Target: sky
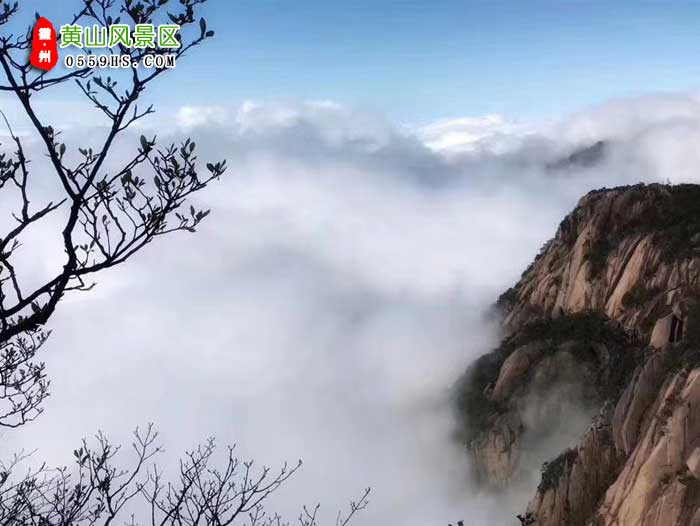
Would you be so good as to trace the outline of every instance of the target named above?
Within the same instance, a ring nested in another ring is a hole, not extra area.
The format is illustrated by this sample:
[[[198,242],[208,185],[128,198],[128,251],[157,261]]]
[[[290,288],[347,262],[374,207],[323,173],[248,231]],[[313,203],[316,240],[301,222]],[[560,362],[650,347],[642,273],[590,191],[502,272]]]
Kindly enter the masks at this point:
[[[505,114],[516,120],[547,119],[619,96],[697,87],[700,71],[698,29],[700,3],[691,1],[575,1],[355,0],[345,1],[306,0],[302,2],[262,0],[210,1],[203,12],[218,35],[207,47],[188,58],[185,73],[171,76],[170,89],[161,91],[162,103],[175,105],[184,96],[216,103],[240,103],[249,99],[328,99],[339,103],[381,111],[400,123],[425,124],[438,119],[466,115]],[[21,3],[26,12],[36,9],[60,26],[73,2],[34,0]]]
[[[98,286],[88,294],[66,296],[54,317],[45,356],[53,392],[40,419],[18,431],[2,433],[2,451],[31,450],[52,465],[65,465],[79,440],[101,429],[117,442],[128,442],[130,429],[155,421],[166,449],[161,464],[173,467],[179,454],[213,434],[221,445],[237,443],[242,456],[271,466],[301,457],[305,466],[274,499],[274,508],[294,520],[301,504],[322,503],[323,518],[332,524],[336,510],[371,485],[371,503],[358,524],[420,526],[468,520],[477,526],[511,523],[537,486],[537,468],[525,490],[493,499],[474,486],[463,446],[455,442],[449,390],[472,360],[498,344],[498,329],[484,315],[501,292],[512,285],[581,196],[595,188],[642,182],[697,182],[700,159],[700,95],[696,89],[698,4],[557,2],[227,2],[210,0],[206,13],[217,39],[178,64],[150,93],[159,111],[116,143],[105,169],[112,169],[137,146],[140,133],[157,134],[164,142],[193,136],[203,163],[227,158],[229,171],[220,182],[197,195],[195,205],[213,210],[197,233],[158,240],[124,266],[100,275]],[[68,159],[105,136],[104,123],[86,101],[67,90],[37,97],[40,116],[62,130]],[[64,260],[57,224],[48,220],[27,235],[21,254],[24,277],[37,280],[57,272]],[[25,140],[36,178],[34,203],[57,199],[43,151],[22,120],[19,105],[3,94],[0,106]],[[592,166],[550,170],[545,167],[598,140],[609,141],[605,156]],[[30,4],[60,25],[64,2],[22,2],[31,17]],[[12,205],[0,200],[0,227],[7,226]]]

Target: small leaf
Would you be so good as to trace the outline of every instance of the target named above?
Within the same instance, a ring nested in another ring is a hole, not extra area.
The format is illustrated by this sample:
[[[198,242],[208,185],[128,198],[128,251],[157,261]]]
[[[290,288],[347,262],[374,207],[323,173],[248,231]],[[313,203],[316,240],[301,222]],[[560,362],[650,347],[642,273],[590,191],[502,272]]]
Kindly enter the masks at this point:
[[[204,18],[202,17],[199,22],[201,33],[203,37],[206,33],[206,22]]]

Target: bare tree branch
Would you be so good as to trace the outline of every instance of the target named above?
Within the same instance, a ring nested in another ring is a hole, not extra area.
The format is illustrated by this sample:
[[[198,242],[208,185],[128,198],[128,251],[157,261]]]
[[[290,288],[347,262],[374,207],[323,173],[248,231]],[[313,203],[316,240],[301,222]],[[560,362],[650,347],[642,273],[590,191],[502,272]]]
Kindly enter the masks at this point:
[[[101,433],[96,434],[93,446],[86,440],[73,452],[74,468],[48,469],[45,465],[36,470],[16,474],[28,455],[18,455],[6,466],[0,464],[0,524],[19,525],[31,524],[64,526],[111,525],[120,519],[125,510],[137,510],[131,514],[131,524],[146,524],[150,526],[225,526],[248,523],[252,526],[288,526],[277,513],[268,514],[265,506],[269,497],[301,468],[301,461],[291,466],[285,464],[276,473],[266,467],[255,469],[253,461],[241,461],[235,454],[235,447],[228,447],[221,468],[214,467],[216,446],[213,438],[186,454],[180,462],[176,480],[167,481],[153,459],[164,450],[157,444],[158,434],[151,424],[144,431],[135,430],[132,445],[132,460],[129,468],[116,467],[122,456],[120,447],[114,445]],[[356,513],[367,507],[370,490],[366,489],[358,501],[352,501],[346,515],[339,513],[335,526],[347,526]],[[319,505],[310,508],[304,507],[299,519],[300,526],[318,526]],[[142,522],[135,521],[137,516],[142,516]]]
[[[43,329],[65,294],[91,290],[93,274],[124,263],[159,236],[181,231],[193,232],[210,213],[189,204],[189,198],[225,173],[226,161],[200,163],[191,138],[176,144],[159,144],[156,137],[141,136],[132,154],[108,170],[115,143],[134,123],[154,112],[153,106],[139,107],[139,101],[151,82],[168,70],[153,69],[143,72],[135,68],[116,79],[100,76],[85,68],[54,76],[34,70],[29,61],[32,27],[20,34],[2,33],[19,10],[19,2],[0,0],[0,69],[4,77],[0,90],[13,93],[29,120],[63,192],[56,200],[37,204],[31,192],[32,169],[21,138],[14,133],[6,116],[1,114],[12,141],[12,152],[0,151],[0,191],[15,201],[12,213],[13,222],[0,236],[0,427],[19,428],[42,413],[42,403],[49,394],[44,362],[35,360],[50,333]],[[279,515],[266,512],[267,500],[301,467],[301,462],[274,471],[237,458],[233,447],[228,448],[222,467],[214,467],[215,442],[213,438],[184,455],[175,480],[168,480],[153,460],[162,450],[157,444],[157,433],[151,424],[143,431],[135,430],[131,464],[124,463],[122,451],[101,433],[75,450],[73,467],[49,468],[45,465],[21,471],[29,455],[19,454],[7,463],[0,463],[0,523],[4,526],[107,526],[118,522],[156,526],[226,526],[245,523],[255,526],[286,526]],[[164,19],[182,27],[177,49],[117,47],[109,53],[129,56],[132,62],[141,62],[147,57],[172,53],[177,60],[215,34],[196,13],[205,0],[83,0],[81,9],[71,17],[72,22],[106,28],[123,19],[132,26]],[[39,114],[33,100],[49,88],[70,84],[107,118],[108,128],[99,148],[64,144],[59,131]],[[60,221],[64,261],[44,283],[27,283],[17,270],[25,233],[43,221]],[[345,526],[368,503],[369,488],[345,515],[339,514],[335,526]],[[310,511],[305,507],[299,520],[303,526],[317,526],[318,505]]]

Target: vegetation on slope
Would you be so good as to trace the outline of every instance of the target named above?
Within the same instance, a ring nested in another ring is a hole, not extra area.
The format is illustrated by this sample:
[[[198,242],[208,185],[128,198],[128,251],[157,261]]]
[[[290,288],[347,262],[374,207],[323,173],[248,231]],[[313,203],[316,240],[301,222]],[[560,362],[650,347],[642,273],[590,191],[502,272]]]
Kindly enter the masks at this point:
[[[455,406],[460,423],[460,438],[469,444],[486,428],[489,420],[506,409],[502,404],[490,398],[487,391],[496,381],[505,360],[517,349],[526,345],[536,343],[543,345],[544,355],[559,352],[565,342],[575,343],[574,356],[583,363],[595,363],[599,371],[596,391],[601,399],[611,399],[617,397],[627,381],[627,377],[634,368],[638,357],[637,349],[641,347],[620,328],[603,315],[595,313],[583,313],[554,319],[538,319],[524,326],[516,333],[504,340],[500,346],[476,360],[457,383],[454,394]],[[597,344],[604,344],[608,350],[610,361],[603,370],[597,362],[598,356],[591,347]]]
[[[572,467],[578,458],[578,453],[576,449],[572,448],[568,448],[552,460],[544,463],[541,470],[541,480],[537,490],[541,493],[544,493],[548,490],[556,487],[562,475],[565,473],[566,469]]]
[[[637,234],[653,234],[655,244],[661,251],[663,261],[679,260],[697,254],[697,249],[700,244],[700,185],[691,184],[669,185],[654,184],[625,187],[629,193],[629,205],[625,208],[631,212],[611,216],[604,230],[605,236],[594,241],[589,257],[594,266],[594,275],[602,270],[608,255],[619,243],[622,238]]]

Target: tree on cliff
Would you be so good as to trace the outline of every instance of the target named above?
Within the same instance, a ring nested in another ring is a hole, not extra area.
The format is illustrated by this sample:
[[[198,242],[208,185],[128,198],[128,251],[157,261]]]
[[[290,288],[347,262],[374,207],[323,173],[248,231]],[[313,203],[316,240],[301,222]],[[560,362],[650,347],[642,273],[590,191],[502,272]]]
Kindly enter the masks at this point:
[[[34,69],[28,57],[32,44],[32,28],[18,34],[8,31],[19,9],[18,2],[0,1],[0,66],[4,75],[0,90],[14,95],[29,120],[59,186],[60,197],[42,202],[36,196],[37,183],[21,137],[10,129],[10,151],[0,152],[0,195],[3,199],[3,212],[10,214],[0,235],[0,428],[18,428],[37,418],[50,391],[45,365],[38,359],[50,333],[44,328],[63,297],[91,290],[95,274],[125,262],[158,237],[177,232],[193,232],[210,211],[195,209],[187,200],[226,172],[225,161],[206,163],[202,170],[193,140],[187,139],[179,144],[160,145],[154,138],[140,137],[132,154],[117,161],[109,156],[117,140],[138,121],[153,112],[152,106],[138,106],[145,89],[168,70],[129,68],[115,78],[96,75],[91,68],[73,69],[56,75]],[[242,520],[254,525],[283,524],[280,517],[265,512],[265,500],[299,468],[300,463],[273,471],[240,461],[229,447],[222,466],[214,467],[215,446],[213,439],[187,453],[178,465],[176,480],[167,480],[152,460],[161,450],[154,427],[134,431],[133,462],[124,468],[121,450],[102,435],[74,450],[74,467],[53,469],[43,466],[20,472],[27,457],[20,454],[0,464],[0,524],[87,525],[125,522],[124,514],[146,510],[142,521],[162,525],[231,524]],[[180,26],[179,45],[173,49],[119,45],[108,50],[113,55],[130,57],[132,63],[142,63],[145,58],[170,53],[179,59],[214,35],[197,12],[205,0],[84,0],[69,24],[107,28],[114,24],[154,24],[161,20]],[[43,119],[34,102],[39,93],[64,85],[74,85],[107,120],[108,126],[98,148],[65,144],[58,129]],[[23,242],[33,226],[61,224],[59,236],[65,257],[52,276],[38,283],[22,269]],[[367,504],[369,489],[337,520],[342,526]],[[304,509],[298,521],[305,526],[315,526],[318,508]],[[80,52],[92,54],[85,46]]]

